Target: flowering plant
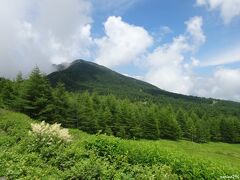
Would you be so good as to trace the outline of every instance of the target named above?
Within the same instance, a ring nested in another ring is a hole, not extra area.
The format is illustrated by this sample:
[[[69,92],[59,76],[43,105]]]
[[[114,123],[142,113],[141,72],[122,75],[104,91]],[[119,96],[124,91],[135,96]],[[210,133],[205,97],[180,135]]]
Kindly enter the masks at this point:
[[[31,125],[32,131],[29,132],[31,135],[36,136],[36,137],[42,139],[40,140],[44,140],[48,139],[49,141],[58,140],[63,142],[67,142],[71,141],[71,136],[66,128],[61,128],[61,124],[54,123],[56,124],[51,125],[43,121],[39,124],[40,123],[32,123]]]
[[[26,147],[29,153],[30,152],[39,153],[44,159],[48,161],[57,157],[64,149],[66,144],[71,141],[71,136],[68,131],[68,129],[62,128],[61,125],[56,123],[51,125],[43,121],[44,122],[38,123],[32,123],[31,126],[31,131],[29,131],[29,139],[26,140]]]

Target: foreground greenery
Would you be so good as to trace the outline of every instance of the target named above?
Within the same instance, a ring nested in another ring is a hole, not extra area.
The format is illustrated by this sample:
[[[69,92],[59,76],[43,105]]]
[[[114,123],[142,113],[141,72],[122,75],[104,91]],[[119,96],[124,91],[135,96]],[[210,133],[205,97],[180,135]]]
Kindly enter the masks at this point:
[[[0,79],[0,107],[24,113],[28,115],[33,119],[44,120],[49,123],[61,123],[64,127],[77,128],[89,133],[94,134],[99,132],[127,139],[167,139],[176,140],[183,139],[201,143],[212,141],[235,143],[240,143],[240,103],[225,103],[221,105],[222,101],[215,101],[210,104],[202,103],[198,101],[195,103],[177,101],[171,102],[169,98],[165,102],[159,101],[156,102],[150,99],[140,99],[136,101],[132,101],[128,99],[120,99],[112,95],[99,95],[95,93],[91,94],[87,92],[81,93],[74,93],[66,91],[64,85],[60,83],[55,88],[52,88],[45,75],[42,74],[38,68],[35,68],[28,79],[24,80],[20,75],[13,81],[5,79]]]
[[[164,179],[168,180],[175,179],[219,179],[223,176],[240,176],[240,149],[238,144],[213,143],[203,144],[199,144],[187,141],[174,141],[160,140],[156,141],[138,140],[126,140],[104,135],[89,135],[76,129],[70,129],[70,136],[66,130],[62,129],[56,124],[51,126],[43,123],[39,125],[27,116],[19,113],[15,113],[0,109],[0,175],[9,179],[107,179]]]

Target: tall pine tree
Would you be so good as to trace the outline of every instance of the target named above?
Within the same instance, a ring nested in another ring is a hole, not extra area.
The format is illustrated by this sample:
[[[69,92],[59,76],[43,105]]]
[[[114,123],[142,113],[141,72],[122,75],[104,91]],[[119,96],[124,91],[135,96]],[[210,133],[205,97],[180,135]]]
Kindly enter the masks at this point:
[[[48,81],[45,76],[41,73],[38,67],[37,67],[31,72],[30,76],[25,85],[25,86],[23,94],[24,103],[23,108],[24,112],[34,119],[47,120],[48,120],[49,116],[48,117],[49,113],[47,109],[48,105],[50,105],[52,100],[51,87]]]

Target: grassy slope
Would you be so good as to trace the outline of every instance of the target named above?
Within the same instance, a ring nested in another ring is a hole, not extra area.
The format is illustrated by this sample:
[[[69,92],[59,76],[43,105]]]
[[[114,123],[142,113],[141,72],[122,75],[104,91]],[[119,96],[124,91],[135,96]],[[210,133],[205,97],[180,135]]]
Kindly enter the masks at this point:
[[[230,170],[236,174],[240,174],[240,145],[238,144],[215,143],[201,144],[194,143],[187,141],[174,141],[162,140],[154,141],[142,140],[138,141],[130,140],[124,140],[113,137],[107,137],[100,135],[101,136],[90,135],[76,129],[71,129],[70,131],[74,138],[72,146],[75,149],[79,151],[84,149],[81,148],[88,142],[93,142],[102,137],[110,141],[117,141],[121,147],[128,154],[129,158],[132,163],[138,163],[142,164],[156,161],[164,164],[165,163],[170,166],[176,166],[178,163],[183,164],[188,162],[186,168],[191,167],[191,163],[202,161],[206,162],[208,167],[208,162],[217,167],[222,168],[220,169]],[[0,146],[10,140],[10,143],[17,142],[19,137],[27,135],[27,129],[30,129],[30,123],[33,122],[30,118],[25,115],[19,113],[15,113],[6,111],[0,109]],[[12,127],[16,126],[15,122],[20,129],[12,128],[11,132],[11,126],[9,126],[10,130],[8,128],[8,134],[4,133],[4,128],[7,128],[2,122],[7,120]],[[20,130],[24,128],[25,132]]]
[[[173,141],[161,140],[156,142],[146,141],[135,142],[131,141],[123,142],[128,146],[133,146],[136,148],[143,148],[143,147],[150,151],[155,148],[157,152],[159,149],[178,154],[182,154],[187,156],[190,158],[194,158],[203,160],[210,161],[224,167],[231,167],[235,169],[240,169],[240,145],[221,143],[216,143],[200,144],[194,143],[187,141],[181,141],[177,142]]]
[[[122,146],[132,153],[136,152],[137,153],[142,152],[140,153],[145,153],[145,152],[149,154],[153,153],[153,154],[157,152],[170,153],[181,156],[186,156],[190,159],[199,159],[205,161],[210,161],[219,166],[226,168],[232,168],[238,170],[240,169],[240,144],[215,143],[213,142],[204,144],[200,144],[188,141],[180,140],[182,141],[157,140],[159,141],[143,140],[126,140],[120,139],[119,141]],[[79,146],[86,141],[92,141],[97,139],[98,137],[94,135],[90,135],[84,132],[74,129],[70,130],[74,135],[76,140],[77,138]],[[109,137],[109,139],[114,138],[115,137]]]

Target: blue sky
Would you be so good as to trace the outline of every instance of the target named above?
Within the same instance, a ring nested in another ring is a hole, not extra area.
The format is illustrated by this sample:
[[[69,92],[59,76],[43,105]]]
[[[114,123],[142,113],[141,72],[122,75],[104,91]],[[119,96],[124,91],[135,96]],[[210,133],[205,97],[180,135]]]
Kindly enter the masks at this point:
[[[1,0],[0,5],[0,76],[13,78],[20,71],[27,76],[33,67],[37,65],[46,73],[53,72],[51,64],[68,63],[78,58],[89,60],[106,66],[128,76],[134,77],[148,82],[168,91],[184,94],[233,100],[240,102],[240,0],[234,0],[115,0],[21,0]]]
[[[93,27],[93,32],[98,36],[104,35],[104,30],[102,26],[103,22],[111,15],[117,16],[121,16],[123,20],[131,24],[144,27],[156,40],[164,32],[161,32],[163,27],[168,27],[172,30],[161,38],[161,44],[170,42],[174,36],[177,36],[185,31],[185,27],[184,22],[194,16],[199,16],[203,17],[204,23],[202,28],[207,38],[206,42],[196,54],[196,58],[203,60],[215,55],[216,51],[224,51],[225,49],[232,48],[240,44],[240,18],[235,16],[231,23],[225,24],[221,18],[219,10],[211,11],[204,7],[198,6],[196,0],[189,0],[181,1],[173,0],[159,1],[139,0],[132,4],[132,5],[118,11],[118,8],[109,9],[104,11],[93,13],[94,20]],[[117,67],[114,69],[124,73],[137,74],[142,74],[146,73],[141,69],[131,66]],[[201,67],[196,68],[196,72],[205,75],[210,73],[214,70],[214,66],[201,68]],[[228,64],[227,67],[240,67],[240,62],[235,62],[237,63]]]

